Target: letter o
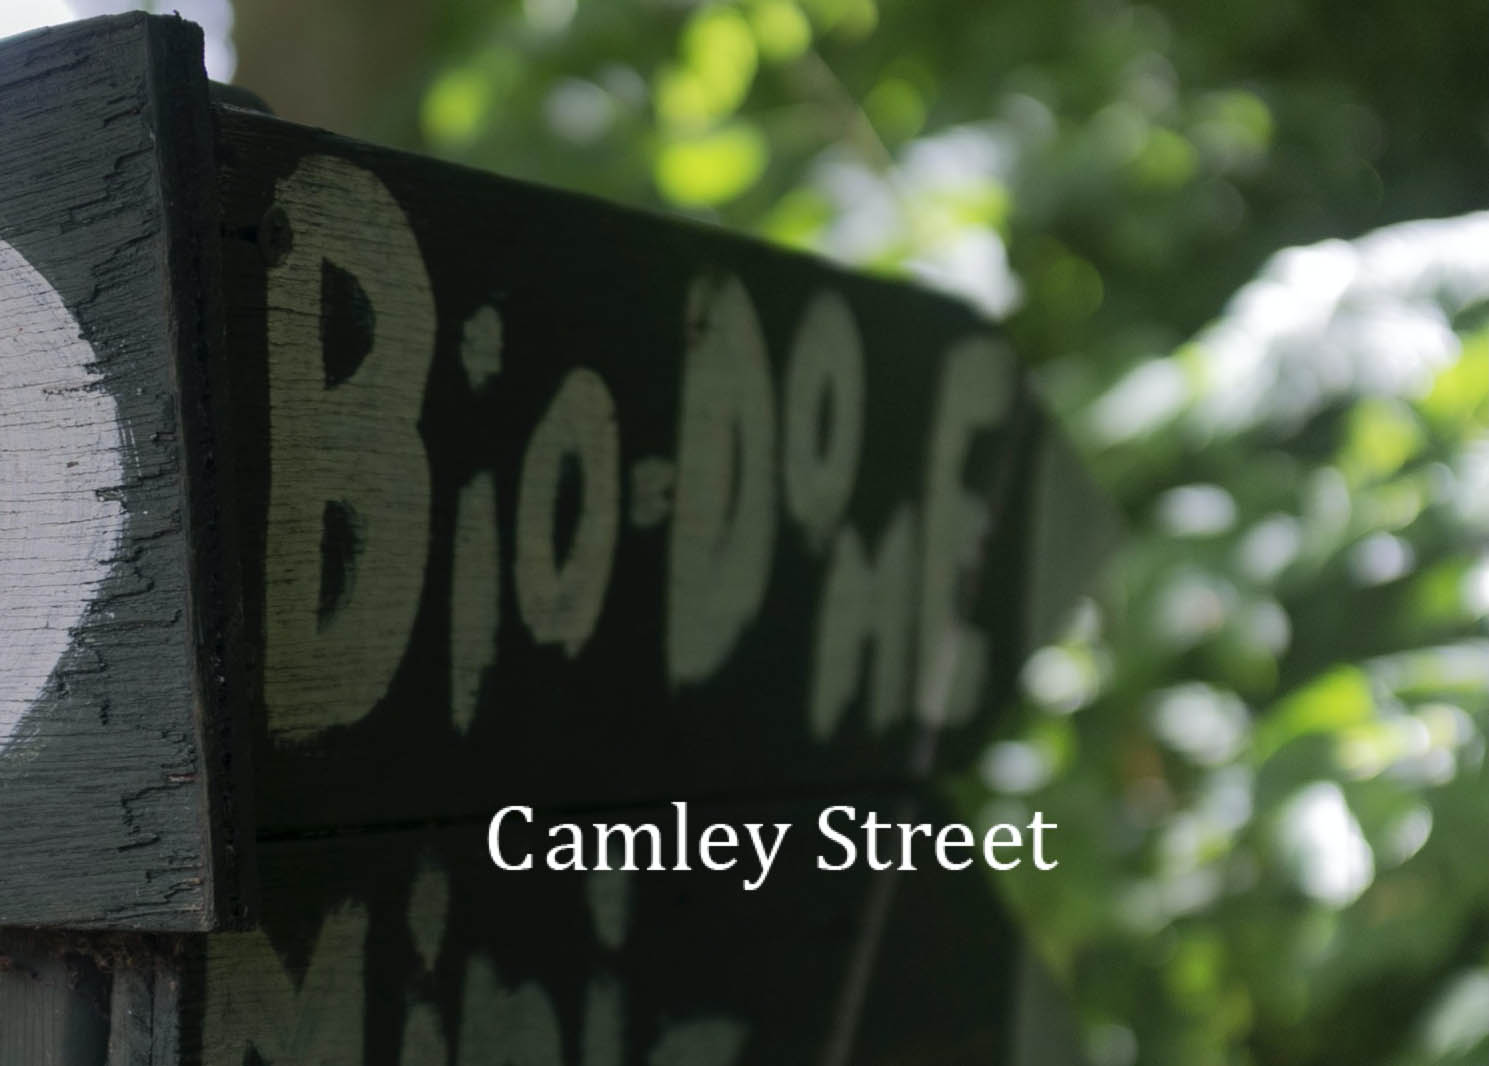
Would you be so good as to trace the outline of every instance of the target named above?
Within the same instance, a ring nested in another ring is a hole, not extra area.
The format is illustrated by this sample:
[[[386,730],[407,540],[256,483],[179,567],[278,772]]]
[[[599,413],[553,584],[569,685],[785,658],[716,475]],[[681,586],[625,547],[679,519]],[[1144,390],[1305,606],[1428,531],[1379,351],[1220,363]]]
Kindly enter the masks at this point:
[[[855,483],[862,444],[865,392],[861,337],[846,299],[831,290],[814,297],[809,304],[794,341],[787,371],[785,394],[784,458],[785,494],[790,513],[799,521],[813,547],[825,546],[847,506]],[[830,402],[831,426],[824,442],[819,425],[824,401]]]
[[[523,619],[538,643],[560,643],[570,656],[577,654],[591,635],[603,604],[617,540],[619,519],[619,444],[613,399],[600,376],[587,368],[571,370],[529,441],[521,469],[515,531],[517,600]],[[554,521],[564,457],[572,455],[579,461],[583,480],[582,499],[577,526],[565,561],[556,558]]]

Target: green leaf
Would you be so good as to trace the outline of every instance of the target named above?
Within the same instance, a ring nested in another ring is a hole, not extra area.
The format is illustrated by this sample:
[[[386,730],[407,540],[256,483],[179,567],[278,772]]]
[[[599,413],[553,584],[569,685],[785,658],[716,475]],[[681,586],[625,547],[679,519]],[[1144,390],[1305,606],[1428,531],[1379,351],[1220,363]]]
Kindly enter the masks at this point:
[[[849,39],[860,39],[870,34],[877,26],[879,15],[878,6],[875,0],[805,0],[814,23],[837,36]]]
[[[751,124],[737,122],[712,132],[670,142],[661,149],[655,164],[655,179],[662,194],[672,203],[686,207],[711,207],[730,201],[745,192],[758,181],[769,159],[769,144],[760,131]]]
[[[656,110],[662,121],[673,126],[699,128],[735,112],[748,94],[757,71],[758,57],[755,34],[743,16],[731,6],[705,6],[697,11],[684,28],[680,42],[681,64],[665,66],[658,73],[655,88]]]
[[[1420,406],[1429,419],[1449,429],[1467,428],[1468,424],[1489,422],[1489,331],[1482,331],[1464,338],[1458,359],[1438,374],[1429,393],[1422,400]]]
[[[921,131],[926,119],[926,104],[920,91],[904,78],[892,77],[880,81],[865,98],[863,106],[865,112],[883,139],[893,141],[908,139]]]
[[[778,201],[760,225],[760,234],[775,242],[789,247],[809,248],[832,217],[832,205],[818,190],[808,187],[800,187],[788,193]]]
[[[1265,714],[1255,730],[1253,751],[1256,762],[1264,762],[1292,741],[1307,735],[1333,732],[1368,721],[1374,714],[1375,704],[1368,677],[1357,667],[1345,665],[1332,669],[1286,697]]]
[[[455,68],[443,74],[424,96],[420,117],[423,133],[432,143],[446,146],[466,143],[476,135],[486,118],[493,96],[491,79],[486,72],[476,68]]]
[[[1137,186],[1157,192],[1172,191],[1185,185],[1194,177],[1198,167],[1197,153],[1189,141],[1177,132],[1161,127],[1152,127],[1143,146],[1129,166],[1129,170]]]
[[[1384,478],[1396,472],[1419,451],[1425,440],[1415,417],[1405,405],[1385,398],[1369,398],[1358,402],[1350,412],[1345,443],[1341,451],[1339,465],[1354,486]]]
[[[750,10],[750,21],[761,56],[768,61],[778,63],[790,61],[804,53],[812,42],[812,28],[810,22],[799,6],[791,0],[757,0]]]

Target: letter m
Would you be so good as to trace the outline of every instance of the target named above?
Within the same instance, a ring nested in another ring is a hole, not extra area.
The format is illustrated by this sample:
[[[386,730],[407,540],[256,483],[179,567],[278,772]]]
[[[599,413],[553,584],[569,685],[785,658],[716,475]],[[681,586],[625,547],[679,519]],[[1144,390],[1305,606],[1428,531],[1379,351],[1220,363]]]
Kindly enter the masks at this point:
[[[326,918],[298,988],[264,933],[226,934],[210,938],[206,966],[207,999],[203,1033],[204,1062],[273,1066],[362,1066],[364,1059],[363,1035],[365,1008],[364,955],[369,921],[364,907],[347,904]]]

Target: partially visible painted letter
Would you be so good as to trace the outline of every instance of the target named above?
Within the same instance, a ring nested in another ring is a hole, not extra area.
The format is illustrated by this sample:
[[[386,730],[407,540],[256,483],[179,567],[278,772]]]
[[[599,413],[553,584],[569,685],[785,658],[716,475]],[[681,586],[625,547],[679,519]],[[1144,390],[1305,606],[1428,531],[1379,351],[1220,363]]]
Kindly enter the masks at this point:
[[[602,608],[614,557],[619,525],[619,438],[612,398],[602,379],[591,370],[580,368],[570,371],[530,440],[522,466],[516,521],[516,588],[521,615],[538,643],[562,645],[570,656],[577,654],[592,633]],[[562,561],[556,541],[560,487],[566,459],[574,463],[582,486],[578,518]]]
[[[696,281],[689,294],[687,314],[688,345],[684,363],[674,510],[669,547],[667,646],[668,678],[674,683],[704,681],[724,662],[765,598],[775,538],[774,452],[775,418],[769,367],[760,323],[743,284],[732,278]]]
[[[788,509],[803,528],[812,547],[825,549],[852,496],[863,438],[865,391],[862,345],[850,306],[842,296],[830,291],[818,295],[808,306],[793,344],[786,377],[784,428],[784,477]]]
[[[946,354],[932,426],[926,479],[921,588],[917,706],[922,720],[932,726],[960,724],[970,718],[978,705],[990,650],[984,633],[968,624],[959,614],[958,591],[975,546],[991,517],[986,499],[964,486],[964,470],[974,438],[1000,425],[1010,405],[1014,384],[1012,360],[1007,351],[990,339],[974,336],[955,345]]]

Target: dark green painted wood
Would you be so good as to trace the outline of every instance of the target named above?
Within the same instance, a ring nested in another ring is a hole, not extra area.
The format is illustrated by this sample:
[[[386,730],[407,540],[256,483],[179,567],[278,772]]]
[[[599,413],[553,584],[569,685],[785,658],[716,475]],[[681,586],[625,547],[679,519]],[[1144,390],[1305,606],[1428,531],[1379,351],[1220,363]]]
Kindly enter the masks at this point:
[[[0,44],[0,238],[12,267],[0,275],[7,333],[0,398],[0,432],[8,433],[0,555],[9,567],[0,597],[8,670],[0,734],[0,923],[172,930],[210,929],[242,917],[239,851],[251,838],[227,765],[236,569],[228,561],[231,529],[216,516],[227,489],[212,416],[225,399],[204,387],[220,317],[216,309],[215,203],[203,174],[211,169],[211,135],[198,29],[182,21],[137,15],[90,21],[27,35]]]

